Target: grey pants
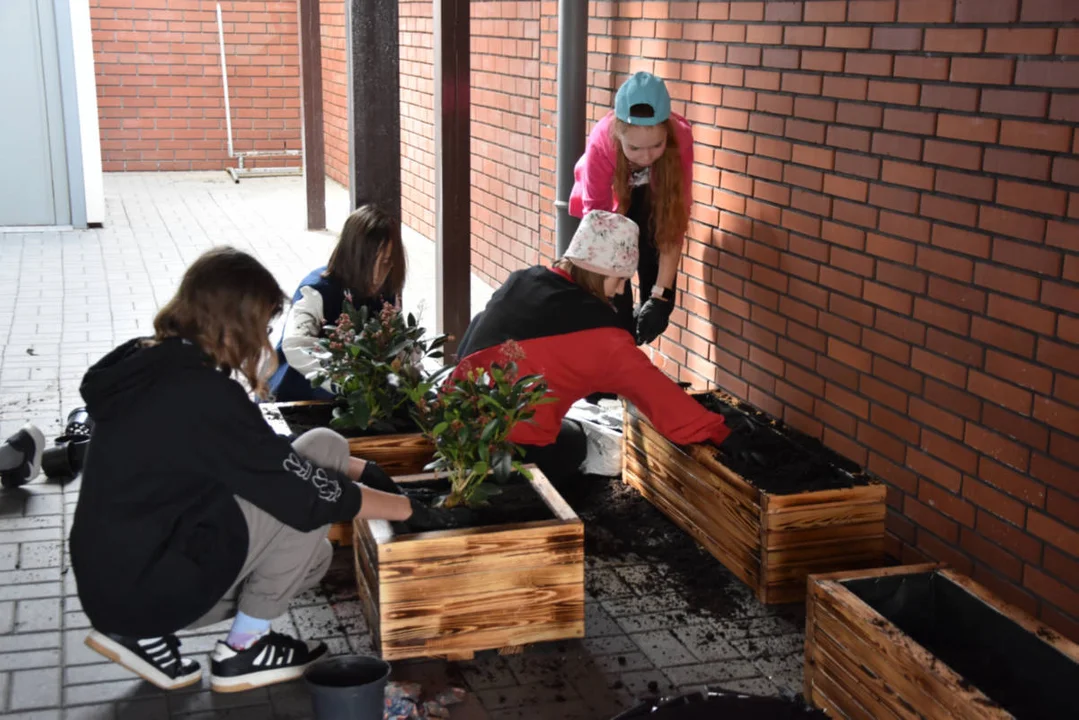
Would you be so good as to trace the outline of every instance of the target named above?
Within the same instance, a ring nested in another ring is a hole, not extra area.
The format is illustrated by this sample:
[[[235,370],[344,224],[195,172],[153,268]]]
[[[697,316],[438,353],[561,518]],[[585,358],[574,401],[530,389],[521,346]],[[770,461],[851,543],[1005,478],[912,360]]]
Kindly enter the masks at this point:
[[[295,530],[244,499],[235,497],[248,526],[249,544],[246,560],[236,582],[208,613],[191,625],[190,629],[211,625],[233,617],[238,609],[251,617],[270,620],[285,614],[291,599],[316,586],[325,574],[332,560],[332,547],[327,538],[328,526],[306,533]],[[349,454],[348,441],[336,432],[325,428],[315,428],[298,437],[293,444],[298,453],[317,465],[347,473]]]

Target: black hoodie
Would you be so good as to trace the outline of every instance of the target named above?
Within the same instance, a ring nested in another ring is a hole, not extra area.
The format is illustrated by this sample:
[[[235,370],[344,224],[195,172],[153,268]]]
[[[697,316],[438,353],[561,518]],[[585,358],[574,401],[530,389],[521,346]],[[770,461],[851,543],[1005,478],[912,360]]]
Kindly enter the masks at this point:
[[[288,440],[272,431],[242,387],[217,368],[197,346],[176,338],[148,347],[135,338],[112,351],[86,372],[80,390],[95,423],[69,543],[82,607],[96,630],[144,638],[174,632],[199,619],[216,604],[237,579],[248,552],[247,525],[234,496],[242,497],[291,527],[304,531],[352,519],[361,507],[359,487],[334,470],[319,468],[295,454]]]

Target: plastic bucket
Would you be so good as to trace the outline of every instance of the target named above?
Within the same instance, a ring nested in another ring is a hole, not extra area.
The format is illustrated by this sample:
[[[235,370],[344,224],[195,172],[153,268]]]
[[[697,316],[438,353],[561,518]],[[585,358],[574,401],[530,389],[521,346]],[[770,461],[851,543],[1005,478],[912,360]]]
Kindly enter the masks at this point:
[[[391,667],[386,661],[372,657],[352,655],[332,658],[318,662],[305,671],[304,678],[312,697],[315,720],[382,720],[384,712],[384,694]]]
[[[65,436],[57,439],[54,447],[45,449],[42,455],[41,469],[44,474],[51,479],[63,480],[73,478],[82,471],[90,439],[86,437],[69,438]]]

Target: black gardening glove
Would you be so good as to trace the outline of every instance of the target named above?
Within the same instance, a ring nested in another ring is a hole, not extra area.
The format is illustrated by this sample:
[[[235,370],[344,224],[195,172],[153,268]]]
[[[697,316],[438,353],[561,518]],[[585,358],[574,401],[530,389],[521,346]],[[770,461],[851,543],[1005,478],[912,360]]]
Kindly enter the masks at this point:
[[[445,508],[432,508],[415,498],[410,498],[410,505],[412,509],[412,514],[406,521],[409,527],[415,531],[428,531],[441,530],[468,526],[474,519],[474,515],[470,509],[462,507],[449,509]]]
[[[372,461],[367,461],[365,468],[358,480],[361,484],[373,489],[393,494],[401,495],[403,493],[399,487],[387,473],[376,463]]]
[[[673,302],[662,298],[650,297],[641,307],[636,316],[636,339],[638,345],[645,345],[650,343],[660,336],[668,327],[670,315],[673,309]]]

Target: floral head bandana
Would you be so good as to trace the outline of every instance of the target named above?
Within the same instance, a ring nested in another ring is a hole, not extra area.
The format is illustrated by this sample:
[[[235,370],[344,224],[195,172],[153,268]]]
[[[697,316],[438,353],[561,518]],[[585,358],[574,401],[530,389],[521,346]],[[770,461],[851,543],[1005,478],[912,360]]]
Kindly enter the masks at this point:
[[[639,253],[638,246],[639,228],[634,221],[620,214],[594,209],[584,217],[563,257],[572,260],[575,265],[583,269],[609,276],[629,278],[637,271]]]

